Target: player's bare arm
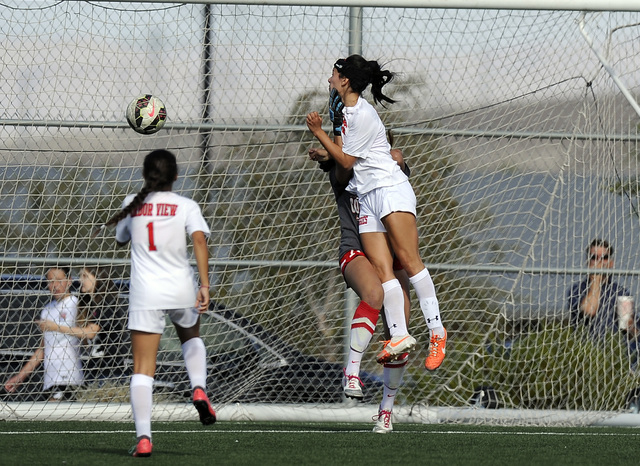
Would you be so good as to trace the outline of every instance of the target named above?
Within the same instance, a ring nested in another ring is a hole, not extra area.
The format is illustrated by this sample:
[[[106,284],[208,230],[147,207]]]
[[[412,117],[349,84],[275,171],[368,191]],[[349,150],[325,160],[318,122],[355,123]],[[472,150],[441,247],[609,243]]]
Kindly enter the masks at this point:
[[[36,320],[36,323],[42,331],[47,331],[67,334],[78,338],[82,340],[90,340],[94,338],[100,330],[100,326],[95,323],[89,323],[84,326],[68,326],[60,325],[51,320]]]
[[[209,256],[206,235],[201,231],[195,231],[192,235],[192,240],[194,248],[194,253],[200,279],[200,286],[197,293],[195,306],[199,313],[205,313],[208,309],[210,298],[210,288],[208,272],[209,272],[208,262]]]
[[[345,169],[337,163],[335,169],[336,178],[339,184],[346,186],[351,178],[354,171]],[[325,149],[315,148],[311,148],[309,151],[309,156],[310,160],[318,162],[327,162],[330,158],[327,151]]]
[[[19,372],[10,378],[8,380],[5,384],[5,390],[10,393],[15,392],[19,385],[30,376],[44,359],[44,344],[41,339],[41,343],[29,360],[24,365]]]
[[[403,171],[404,170],[405,164],[402,151],[398,149],[391,149],[390,152],[392,157],[397,163],[400,167]]]
[[[356,162],[357,158],[344,153],[340,145],[336,144],[322,128],[322,119],[318,112],[312,112],[307,115],[306,122],[309,129],[319,142],[327,151],[330,157],[334,159],[339,165],[348,170],[352,169]]]

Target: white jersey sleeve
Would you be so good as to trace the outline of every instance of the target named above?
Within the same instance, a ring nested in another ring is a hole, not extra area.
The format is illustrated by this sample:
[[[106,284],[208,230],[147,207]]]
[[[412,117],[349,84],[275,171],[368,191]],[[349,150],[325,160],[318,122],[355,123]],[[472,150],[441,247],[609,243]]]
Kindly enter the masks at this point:
[[[130,309],[158,310],[179,309],[194,307],[196,298],[195,274],[189,260],[187,249],[187,235],[191,236],[196,231],[202,231],[206,236],[210,236],[210,231],[198,205],[192,200],[169,191],[150,193],[138,210],[119,222],[116,229],[116,239],[120,242],[131,241],[131,280],[129,302]],[[129,204],[134,196],[126,197],[123,207]]]

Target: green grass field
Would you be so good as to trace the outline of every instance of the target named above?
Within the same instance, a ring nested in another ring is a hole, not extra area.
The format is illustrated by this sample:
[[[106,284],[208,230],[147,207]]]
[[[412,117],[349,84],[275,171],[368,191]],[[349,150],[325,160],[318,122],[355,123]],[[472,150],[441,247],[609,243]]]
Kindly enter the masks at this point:
[[[208,428],[194,422],[157,422],[152,425],[154,449],[151,458],[132,458],[127,455],[128,448],[134,444],[133,423],[91,422],[11,422],[0,423],[0,465],[119,465],[146,463],[157,465],[326,465],[526,465],[573,465],[638,464],[640,432],[637,428],[558,428],[396,424],[393,433],[385,435],[372,434],[370,424],[220,422]]]

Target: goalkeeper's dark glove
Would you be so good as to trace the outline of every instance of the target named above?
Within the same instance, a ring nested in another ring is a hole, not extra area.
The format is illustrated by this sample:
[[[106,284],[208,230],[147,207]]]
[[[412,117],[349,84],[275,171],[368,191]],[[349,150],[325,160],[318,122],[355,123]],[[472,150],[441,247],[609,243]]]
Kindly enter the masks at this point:
[[[319,163],[319,168],[325,172],[329,172],[334,165],[335,165],[335,161],[332,159],[327,159],[329,160],[317,162]]]
[[[341,129],[343,121],[343,111],[344,105],[342,101],[340,96],[335,88],[331,90],[329,102],[329,115],[332,122],[333,132],[334,136],[341,136]]]

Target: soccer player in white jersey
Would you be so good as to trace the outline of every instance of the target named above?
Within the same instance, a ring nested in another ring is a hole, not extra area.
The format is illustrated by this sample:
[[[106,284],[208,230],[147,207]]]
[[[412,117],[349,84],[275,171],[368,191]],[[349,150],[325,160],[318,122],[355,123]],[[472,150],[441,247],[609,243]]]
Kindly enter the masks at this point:
[[[395,76],[390,71],[382,69],[378,61],[368,61],[359,55],[352,55],[347,58],[336,60],[329,82],[330,87],[336,89],[343,102],[342,146],[336,144],[322,128],[322,119],[317,112],[308,113],[306,121],[309,129],[336,162],[347,170],[353,169],[353,175],[346,190],[358,195],[360,206],[359,230],[365,253],[381,279],[384,292],[383,304],[391,338],[378,356],[379,363],[389,360],[415,347],[415,339],[409,335],[404,314],[404,297],[401,286],[394,274],[393,267],[394,255],[407,273],[418,298],[421,309],[430,332],[430,345],[425,367],[429,370],[437,369],[444,359],[447,334],[440,317],[439,306],[433,281],[420,256],[416,216],[416,197],[407,177],[391,156],[384,125],[375,109],[360,95],[371,84],[371,92],[375,103],[395,101],[384,94],[381,89]]]
[[[177,177],[177,164],[175,156],[167,150],[155,150],[145,157],[143,167],[144,185],[140,192],[126,197],[121,211],[104,225],[116,225],[116,241],[122,246],[131,243],[131,277],[128,327],[130,331],[134,364],[130,387],[130,396],[137,438],[136,444],[129,452],[134,456],[150,456],[152,451],[151,432],[152,394],[158,348],[165,324],[165,315],[169,316],[181,341],[184,360],[193,392],[193,402],[204,425],[213,424],[217,418],[206,394],[206,348],[199,334],[200,314],[207,311],[210,298],[209,294],[207,238],[211,233],[198,205],[192,200],[172,192],[172,186]],[[188,260],[186,235],[191,236],[201,286],[197,290],[194,274]]]
[[[52,267],[47,272],[48,287],[53,298],[42,310],[40,320],[36,321],[43,333],[41,343],[34,353],[17,374],[8,379],[4,386],[7,392],[15,392],[19,385],[30,376],[41,362],[44,366],[44,373],[43,386],[45,392],[49,392],[49,401],[58,401],[71,400],[78,386],[82,385],[83,381],[82,366],[79,354],[80,340],[76,335],[71,334],[68,330],[74,330],[78,334],[84,332],[83,328],[78,327],[76,323],[78,298],[70,294],[71,280],[69,276],[70,272],[67,267]]]
[[[356,194],[345,191],[353,172],[345,170],[330,159],[326,150],[312,147],[309,151],[309,159],[319,162],[321,170],[328,172],[328,177],[335,196],[340,226],[339,263],[346,285],[356,293],[361,300],[354,313],[351,323],[348,355],[342,383],[345,397],[359,400],[365,398],[362,389],[363,384],[359,376],[362,357],[374,334],[384,295],[380,279],[364,253],[360,238],[358,225],[359,205]],[[383,362],[383,372],[384,388],[378,414],[373,418],[376,422],[372,432],[379,433],[390,433],[393,429],[391,418],[394,404],[409,358],[409,353],[405,353],[395,359]],[[341,144],[342,110],[343,104],[336,92],[333,88],[330,93],[329,114],[333,124],[334,143]],[[409,322],[411,305],[409,296],[410,286],[406,272],[398,265],[394,264],[394,271],[405,293],[405,320]],[[392,149],[392,156],[408,176],[410,172],[409,168],[404,162],[401,150]],[[383,318],[385,337],[389,339],[389,330]],[[389,133],[390,143],[393,136]]]

